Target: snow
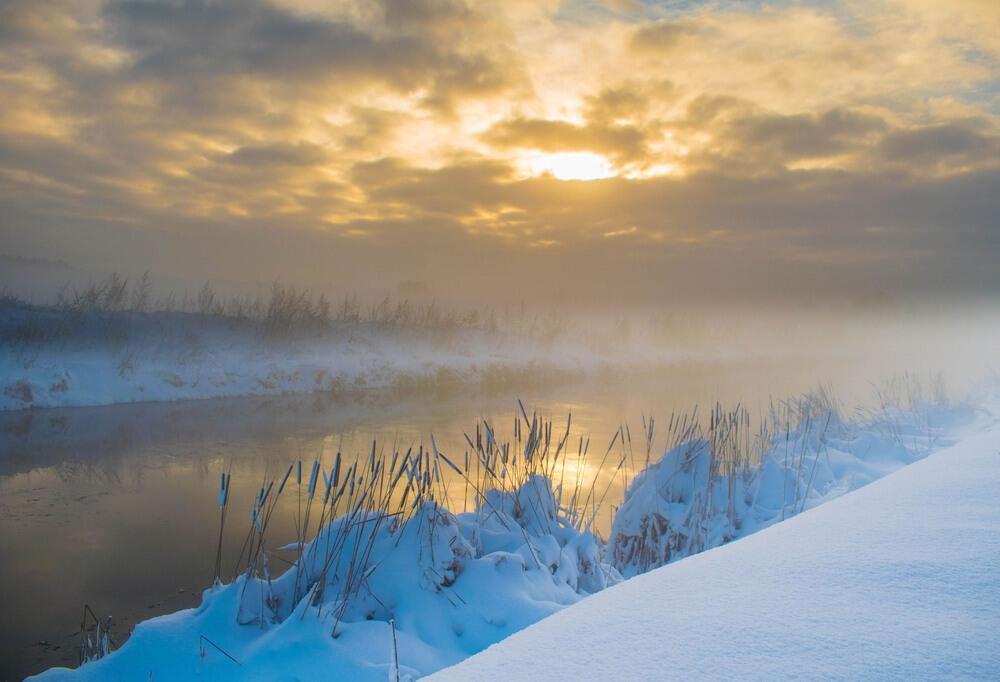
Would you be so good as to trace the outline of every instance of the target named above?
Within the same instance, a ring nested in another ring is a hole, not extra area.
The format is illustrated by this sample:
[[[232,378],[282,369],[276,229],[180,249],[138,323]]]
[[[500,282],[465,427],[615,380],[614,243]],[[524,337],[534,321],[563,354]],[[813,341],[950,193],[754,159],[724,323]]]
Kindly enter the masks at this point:
[[[921,402],[909,410],[889,406],[850,422],[817,391],[785,403],[795,427],[774,438],[774,442],[760,454],[760,462],[749,462],[728,470],[725,465],[730,442],[741,438],[738,430],[720,427],[712,440],[699,436],[678,444],[634,479],[613,519],[608,552],[611,562],[626,578],[746,536],[858,488],[899,469],[939,447],[959,425],[972,419],[968,406]]]
[[[0,410],[111,404],[117,403],[317,392],[342,392],[367,388],[406,389],[530,380],[553,379],[604,363],[606,359],[578,344],[562,342],[557,352],[536,339],[467,328],[444,330],[398,330],[370,323],[333,323],[328,332],[267,340],[250,327],[225,319],[186,313],[81,313],[78,319],[61,310],[0,303]]]
[[[557,613],[433,678],[439,680],[506,679],[580,680],[585,679],[996,679],[1000,674],[1000,471],[1000,410],[995,406],[990,417],[982,419],[960,441],[873,483],[747,537],[638,576]]]
[[[396,528],[362,511],[362,518],[341,517],[329,525],[305,549],[302,576],[295,567],[276,578],[242,576],[231,584],[206,590],[200,607],[141,622],[121,650],[76,670],[52,669],[38,677],[45,680],[175,679],[314,679],[336,669],[339,679],[386,681],[392,656],[390,618],[394,620],[402,679],[414,678],[458,662],[521,629],[621,579],[610,567],[600,564],[600,546],[592,534],[575,530],[558,516],[549,484],[532,476],[516,493],[489,492],[490,501],[483,510],[454,515],[432,502],[425,503],[410,520]],[[370,537],[368,529],[373,529],[372,572],[366,581],[350,581],[350,558]],[[326,564],[327,546],[345,546],[331,565]],[[359,592],[345,604],[340,597],[356,587]],[[200,647],[202,635],[212,642]]]
[[[441,671],[441,679],[505,679],[808,678],[995,677],[1000,670],[1000,498],[1000,399],[985,399],[975,417],[968,409],[925,406],[910,412],[890,407],[867,419],[835,422],[806,418],[786,441],[779,439],[763,454],[764,465],[722,477],[704,454],[717,451],[699,437],[680,443],[633,482],[615,519],[610,546],[570,522],[544,476],[528,475],[511,492],[486,491],[477,510],[456,515],[428,500],[400,519],[362,510],[333,520],[303,550],[303,560],[280,575],[268,567],[206,590],[200,607],[141,622],[122,649],[73,671],[52,668],[39,680],[171,679],[323,679],[386,680],[392,672],[394,636],[402,680]],[[406,473],[419,489],[432,470],[417,454]],[[354,548],[372,548],[362,579],[352,572]],[[337,474],[325,471],[315,494],[337,490]],[[655,514],[662,520],[656,535],[643,532]],[[373,456],[366,471],[380,475]],[[634,551],[641,539],[649,551]]]

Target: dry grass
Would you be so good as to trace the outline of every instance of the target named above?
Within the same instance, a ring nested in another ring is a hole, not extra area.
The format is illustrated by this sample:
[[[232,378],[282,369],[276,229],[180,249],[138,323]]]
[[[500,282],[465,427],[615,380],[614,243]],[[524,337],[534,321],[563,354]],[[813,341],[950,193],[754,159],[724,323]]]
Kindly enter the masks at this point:
[[[187,324],[200,322],[205,326],[222,324],[231,329],[239,329],[269,340],[320,337],[338,328],[374,327],[390,332],[431,334],[444,339],[461,329],[550,342],[562,331],[562,324],[554,312],[544,316],[527,314],[523,308],[513,316],[508,309],[500,317],[492,309],[460,310],[446,308],[435,301],[421,302],[384,298],[372,303],[363,303],[356,294],[347,295],[338,303],[332,302],[327,296],[275,282],[266,296],[220,295],[208,281],[195,293],[171,293],[155,298],[148,274],[131,281],[115,273],[79,288],[67,285],[60,290],[53,305],[42,305],[22,300],[5,291],[0,294],[0,344],[23,347],[63,344],[80,339],[123,346],[154,314],[183,315]]]

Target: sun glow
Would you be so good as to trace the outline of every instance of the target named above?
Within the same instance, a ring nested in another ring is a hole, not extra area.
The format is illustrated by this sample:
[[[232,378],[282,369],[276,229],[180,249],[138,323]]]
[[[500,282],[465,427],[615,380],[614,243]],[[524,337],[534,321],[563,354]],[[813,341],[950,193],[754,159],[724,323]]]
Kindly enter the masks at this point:
[[[596,180],[610,177],[614,174],[611,163],[603,156],[588,152],[565,152],[561,153],[540,153],[527,158],[524,163],[526,170],[532,175],[550,175],[559,180]]]

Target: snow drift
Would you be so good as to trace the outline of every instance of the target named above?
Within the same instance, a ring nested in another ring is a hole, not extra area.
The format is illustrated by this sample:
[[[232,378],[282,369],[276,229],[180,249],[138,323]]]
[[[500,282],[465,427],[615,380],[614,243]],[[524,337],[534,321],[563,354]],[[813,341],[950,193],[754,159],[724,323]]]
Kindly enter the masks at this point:
[[[1000,669],[1000,401],[996,403],[952,445],[867,486],[745,538],[636,577],[559,612],[458,665],[433,676],[433,680],[512,679],[581,680],[718,679],[722,680],[827,679],[997,679]]]
[[[319,676],[355,680],[384,680],[398,668],[402,679],[414,678],[455,663],[578,600],[622,580],[615,570],[601,560],[601,545],[590,532],[577,530],[560,512],[547,478],[531,473],[516,490],[486,490],[476,511],[453,514],[426,495],[435,470],[432,460],[419,454],[381,474],[377,463],[369,471],[380,483],[364,489],[384,495],[388,480],[410,479],[418,503],[398,505],[410,513],[366,510],[360,477],[323,473],[328,496],[354,496],[347,513],[323,525],[292,568],[273,578],[267,551],[261,553],[234,582],[206,589],[200,607],[140,623],[122,649],[73,671],[52,669],[39,679],[188,679],[199,676],[211,679],[311,679]],[[263,491],[252,518],[259,537],[266,526],[270,488]]]
[[[614,518],[608,549],[609,560],[626,578],[750,534],[869,483],[912,462],[946,442],[950,431],[971,417],[969,408],[919,399],[907,409],[885,404],[854,421],[846,420],[828,392],[818,391],[779,405],[763,433],[752,437],[744,431],[747,417],[744,410],[713,414],[705,433],[680,442],[633,480]],[[775,433],[774,424],[784,424],[784,431]]]

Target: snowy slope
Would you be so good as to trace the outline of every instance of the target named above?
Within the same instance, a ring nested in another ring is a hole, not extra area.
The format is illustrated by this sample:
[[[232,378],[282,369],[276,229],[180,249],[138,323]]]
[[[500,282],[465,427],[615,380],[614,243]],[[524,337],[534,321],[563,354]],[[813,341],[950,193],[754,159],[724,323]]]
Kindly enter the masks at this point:
[[[433,677],[440,680],[519,679],[571,680],[726,679],[1000,679],[1000,421],[992,418],[955,444],[878,481],[748,537],[639,576],[563,610]]]

